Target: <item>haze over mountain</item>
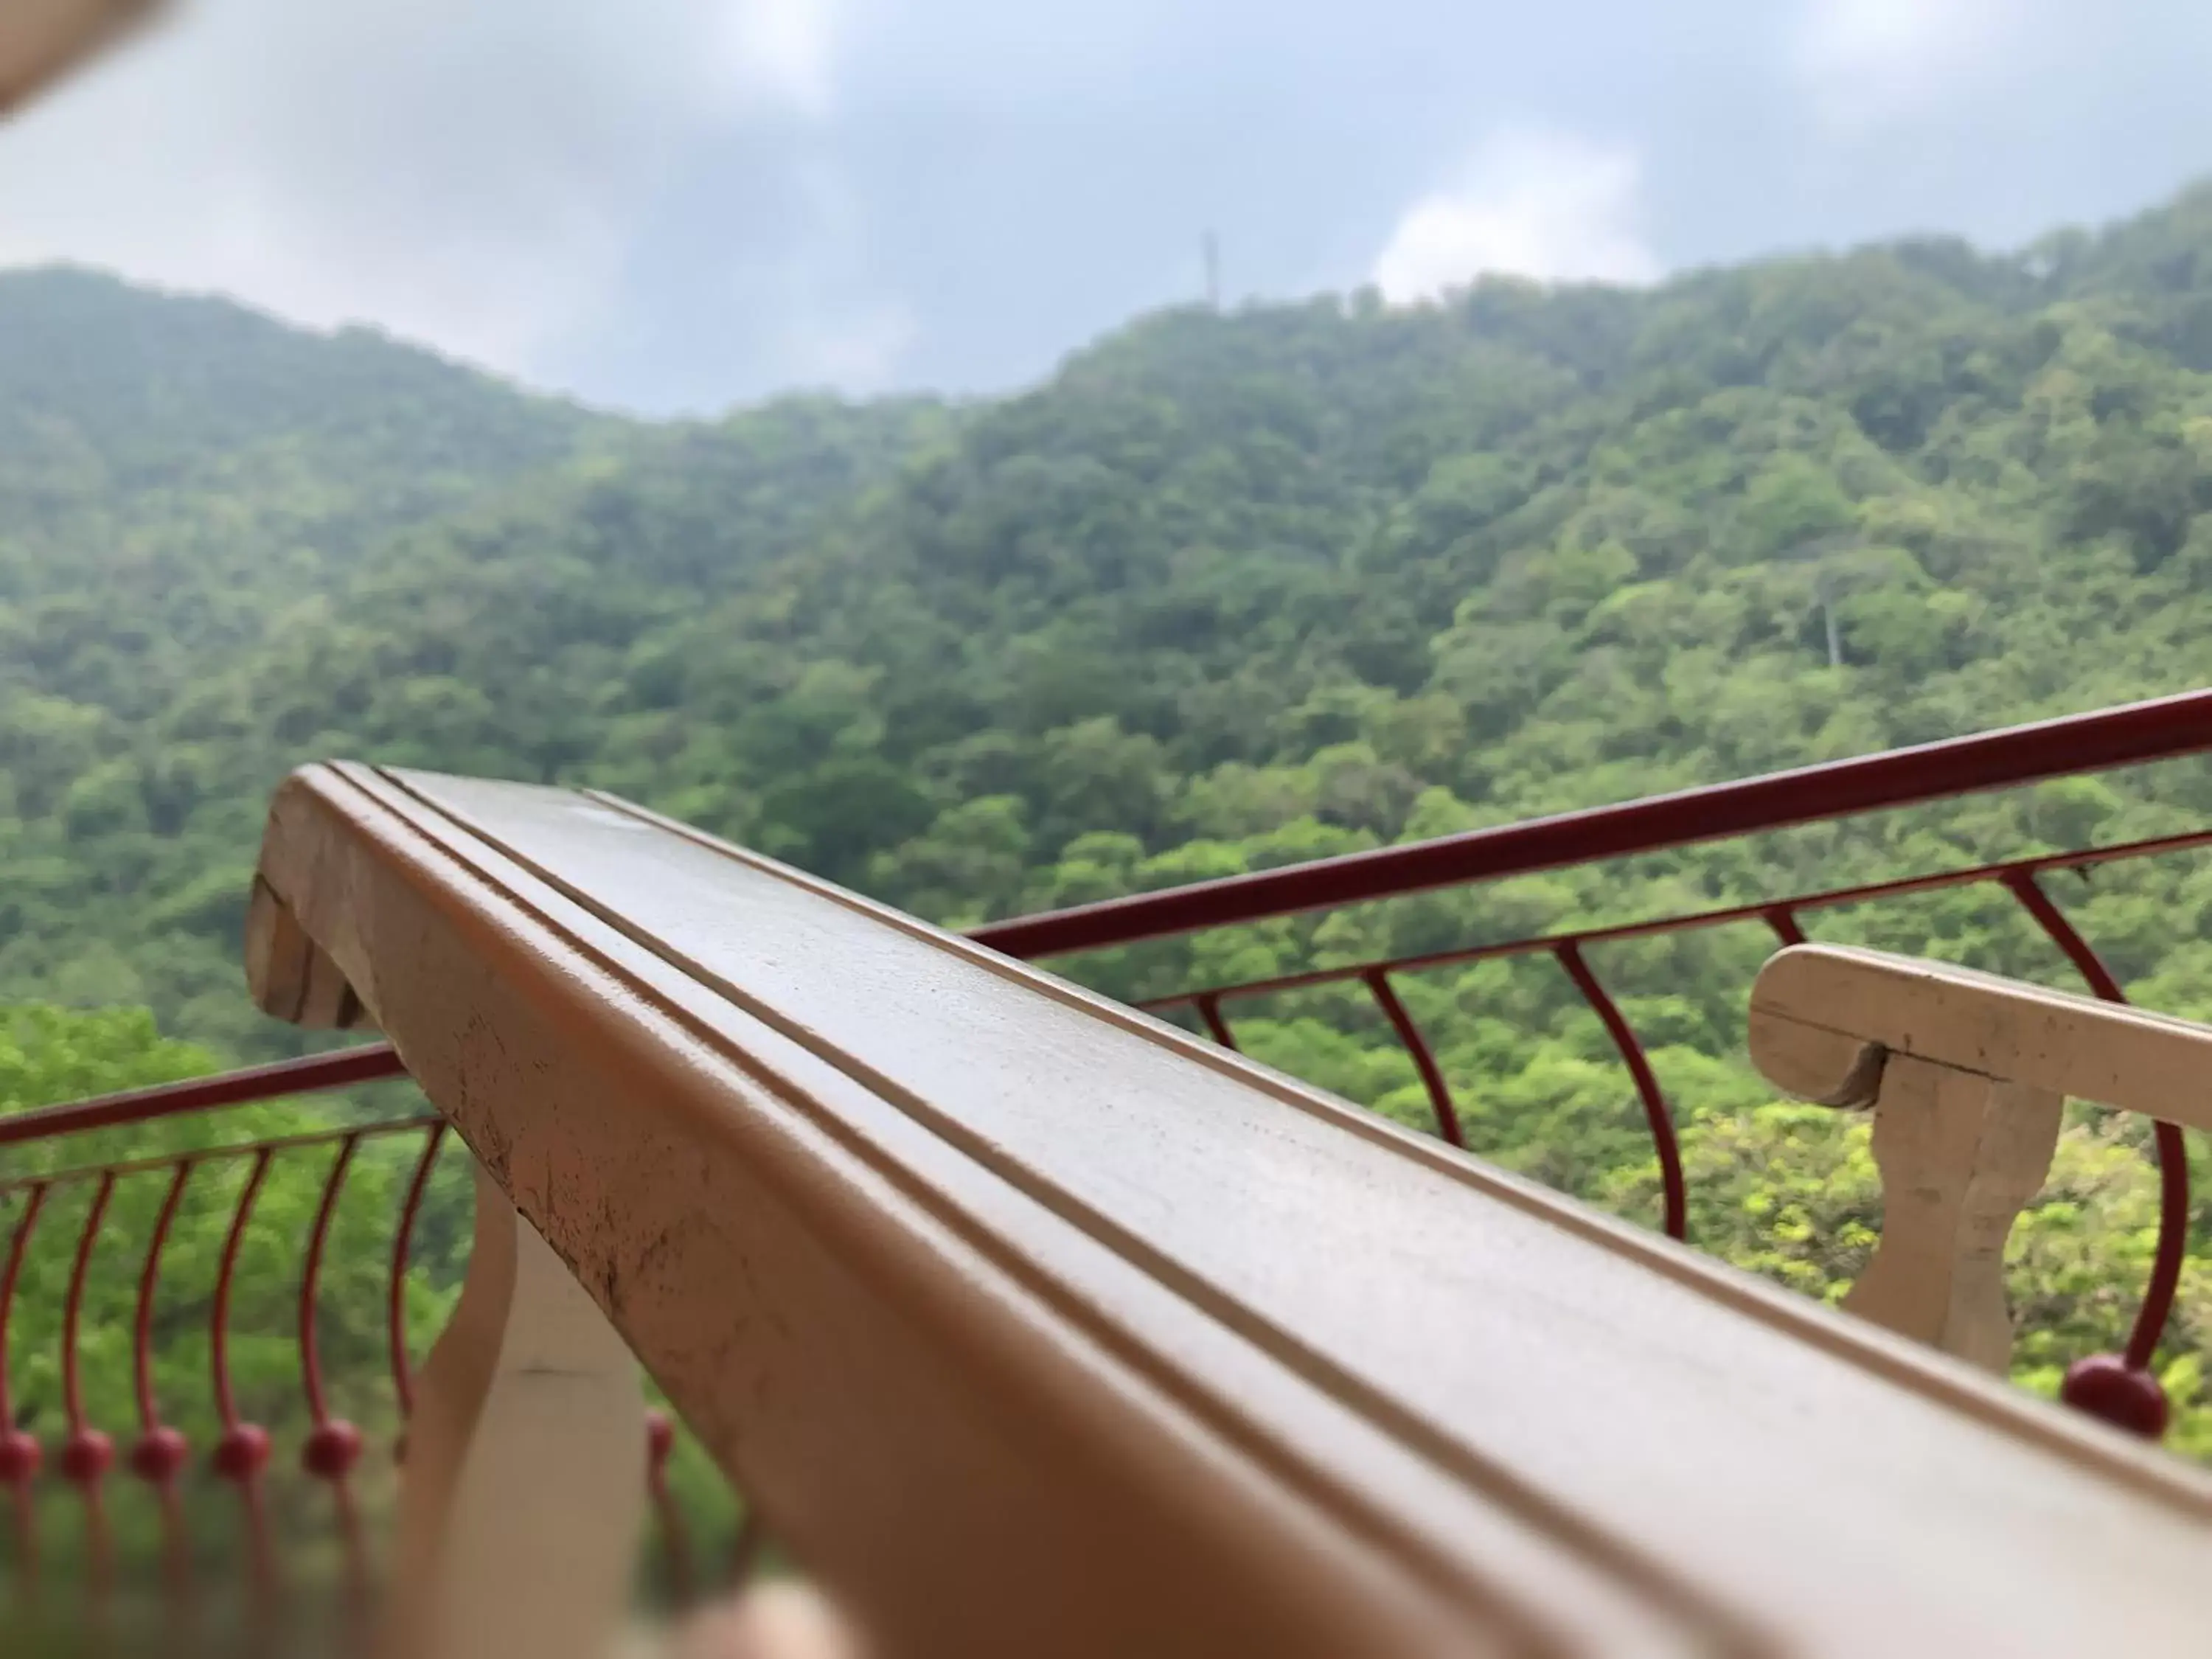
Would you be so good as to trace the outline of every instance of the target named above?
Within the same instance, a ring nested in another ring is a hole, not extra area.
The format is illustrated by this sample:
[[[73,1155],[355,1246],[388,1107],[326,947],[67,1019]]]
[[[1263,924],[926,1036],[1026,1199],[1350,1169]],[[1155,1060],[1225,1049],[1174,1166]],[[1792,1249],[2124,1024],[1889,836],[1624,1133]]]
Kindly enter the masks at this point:
[[[1224,295],[1278,301],[1374,283],[1395,300],[1433,294],[1480,273],[1628,281],[1759,255],[1939,229],[2015,247],[2054,222],[2102,223],[2212,167],[2201,88],[2212,78],[2212,11],[2171,0],[1578,0],[1533,8],[1442,0],[473,0],[465,8],[374,0],[191,0],[155,31],[14,125],[0,150],[0,266],[79,260],[159,284],[228,294],[319,327],[362,319],[526,380],[627,410],[709,414],[786,389],[1002,391],[1043,377],[1065,354],[1127,316],[1202,294],[1201,236],[1218,235]]]

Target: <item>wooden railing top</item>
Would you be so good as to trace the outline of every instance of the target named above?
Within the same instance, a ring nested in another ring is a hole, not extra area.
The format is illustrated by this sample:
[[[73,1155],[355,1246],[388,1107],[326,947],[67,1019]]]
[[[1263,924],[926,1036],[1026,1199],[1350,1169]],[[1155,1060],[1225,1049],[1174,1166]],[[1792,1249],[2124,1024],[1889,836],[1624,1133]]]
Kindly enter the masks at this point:
[[[370,1014],[521,1211],[575,1271],[702,1438],[796,1552],[897,1653],[1966,1652],[2197,1652],[2212,1623],[2212,1487],[2193,1474],[1928,1354],[1607,1218],[1051,976],[613,799],[529,787],[331,765],[296,774],[274,802],[253,911],[250,966],[263,1006],[309,1021]]]
[[[1871,1097],[1872,1074],[1883,1054],[1892,1053],[2148,1115],[2188,1127],[2212,1130],[2212,1026],[1944,963],[1852,947],[1805,945],[1780,952],[1765,966],[1753,992],[1750,1037],[1754,1054],[1775,1082],[1809,1099],[1854,1105]]]
[[[62,77],[162,9],[167,0],[11,0],[0,9],[0,118],[9,115]]]

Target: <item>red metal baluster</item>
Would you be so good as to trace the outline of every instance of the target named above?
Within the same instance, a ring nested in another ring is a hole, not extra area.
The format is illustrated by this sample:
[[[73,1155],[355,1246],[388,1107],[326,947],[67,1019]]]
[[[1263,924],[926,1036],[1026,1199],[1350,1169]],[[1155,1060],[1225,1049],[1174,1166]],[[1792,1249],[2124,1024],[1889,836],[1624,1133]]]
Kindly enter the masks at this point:
[[[297,1328],[304,1392],[315,1432],[309,1438],[304,1462],[308,1472],[325,1480],[345,1472],[358,1449],[358,1436],[350,1425],[330,1416],[320,1366],[316,1321],[316,1301],[323,1259],[337,1200],[358,1143],[357,1134],[343,1137],[327,1176],[310,1235],[299,1292]],[[345,1431],[336,1435],[323,1434],[327,1428]]]
[[[364,1547],[347,1478],[362,1448],[362,1437],[355,1424],[329,1413],[319,1360],[316,1314],[317,1294],[328,1235],[338,1196],[358,1143],[358,1135],[348,1133],[340,1141],[324,1188],[311,1232],[299,1291],[297,1327],[303,1388],[313,1425],[302,1452],[302,1468],[331,1487],[346,1563],[348,1587],[357,1605],[366,1591],[367,1576]]]
[[[162,1423],[155,1395],[153,1366],[152,1320],[161,1259],[193,1166],[192,1159],[178,1160],[149,1242],[141,1273],[134,1328],[134,1371],[142,1434],[129,1455],[131,1469],[155,1489],[161,1516],[165,1576],[172,1596],[181,1601],[189,1592],[189,1561],[175,1480],[189,1457],[188,1443],[180,1431]]]
[[[404,1319],[404,1288],[413,1232],[432,1169],[441,1146],[447,1126],[442,1121],[429,1127],[408,1188],[395,1231],[387,1286],[387,1333],[391,1370],[398,1410],[403,1422],[411,1414],[413,1395]]]
[[[1370,969],[1361,977],[1413,1061],[1428,1095],[1440,1136],[1455,1147],[1465,1147],[1463,1134],[1448,1085],[1426,1042],[1389,980],[1387,969]]]
[[[39,1540],[32,1486],[42,1462],[41,1448],[34,1436],[17,1426],[9,1380],[9,1340],[13,1308],[26,1249],[43,1209],[47,1189],[44,1182],[35,1182],[25,1189],[24,1205],[12,1233],[4,1272],[0,1273],[0,1476],[10,1487],[19,1571],[26,1598],[34,1591],[39,1559]]]
[[[1787,904],[1778,904],[1766,909],[1761,914],[1784,947],[1807,944],[1807,937],[1797,921],[1794,908]]]
[[[270,1454],[270,1437],[260,1425],[242,1421],[237,1410],[228,1363],[228,1317],[239,1252],[256,1200],[270,1165],[273,1152],[266,1146],[257,1151],[238,1200],[221,1256],[210,1318],[210,1350],[214,1390],[222,1431],[210,1460],[215,1474],[239,1487],[248,1528],[252,1567],[256,1593],[264,1602],[273,1595],[276,1577],[259,1479]]]
[[[647,1475],[649,1496],[656,1516],[667,1565],[671,1599],[679,1607],[688,1603],[692,1596],[690,1553],[684,1517],[667,1482],[666,1469],[674,1445],[674,1424],[666,1413],[656,1409],[646,1413],[647,1455]]]
[[[1218,1045],[1235,1052],[1237,1046],[1220,1008],[1220,996],[1215,993],[1203,993],[1194,1000],[1196,1007],[1210,1034]]]
[[[1570,939],[1555,947],[1555,955],[1583,996],[1600,1018],[1632,1075],[1645,1112],[1661,1168],[1664,1201],[1664,1229],[1668,1236],[1680,1241],[1686,1236],[1686,1194],[1678,1143],[1668,1106],[1639,1042],[1613,1000],[1590,970],[1577,942]]]
[[[110,1589],[112,1563],[101,1483],[113,1460],[111,1437],[89,1425],[82,1401],[80,1343],[82,1304],[92,1254],[117,1180],[112,1170],[101,1175],[81,1230],[64,1309],[64,1396],[69,1431],[62,1448],[59,1468],[65,1479],[80,1488],[86,1514],[90,1593],[97,1617]]]
[[[2152,1271],[2124,1355],[2091,1355],[2071,1365],[2062,1385],[2061,1398],[2071,1406],[2148,1439],[2161,1437],[2167,1424],[2168,1405],[2162,1386],[2148,1369],[2170,1316],[2185,1253],[2191,1189],[2185,1147],[2179,1126],[2154,1120],[2154,1149],[2160,1181],[2160,1228]],[[2003,883],[2073,964],[2099,999],[2124,1005],[2128,999],[2101,958],[2039,885],[2033,872],[2022,869],[2005,875]]]

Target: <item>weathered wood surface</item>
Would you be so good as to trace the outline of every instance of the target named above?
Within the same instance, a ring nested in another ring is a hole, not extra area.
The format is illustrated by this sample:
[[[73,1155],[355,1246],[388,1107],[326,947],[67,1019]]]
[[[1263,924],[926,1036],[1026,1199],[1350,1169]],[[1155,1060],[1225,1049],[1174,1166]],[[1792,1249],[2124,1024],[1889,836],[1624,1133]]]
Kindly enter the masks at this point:
[[[621,803],[558,791],[342,766],[298,774],[274,802],[258,902],[291,913],[519,1209],[560,1254],[777,1531],[892,1656],[1565,1653],[2199,1653],[2212,1626],[2212,1492],[2200,1478],[1948,1362],[1520,1182],[1138,1013]]]

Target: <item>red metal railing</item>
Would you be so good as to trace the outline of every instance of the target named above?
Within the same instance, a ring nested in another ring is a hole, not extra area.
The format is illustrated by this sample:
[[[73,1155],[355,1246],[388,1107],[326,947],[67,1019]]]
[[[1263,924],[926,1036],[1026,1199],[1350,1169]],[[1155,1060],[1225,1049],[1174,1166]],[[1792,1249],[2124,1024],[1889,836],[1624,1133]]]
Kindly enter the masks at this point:
[[[1719,840],[2212,750],[2212,690],[2009,730],[991,924],[972,937],[1030,958],[1093,950]],[[12,1495],[18,1571],[36,1573],[39,1540],[33,1488],[44,1461],[38,1441],[20,1430],[9,1389],[10,1335],[26,1251],[55,1189],[89,1182],[95,1194],[79,1232],[64,1332],[67,1427],[58,1468],[82,1493],[95,1583],[104,1569],[102,1487],[112,1456],[82,1404],[76,1318],[108,1198],[125,1179],[161,1176],[168,1184],[142,1265],[133,1345],[139,1434],[128,1463],[157,1497],[173,1574],[185,1560],[176,1486],[191,1454],[185,1435],[164,1417],[152,1384],[153,1323],[164,1249],[186,1188],[198,1171],[224,1161],[246,1161],[208,1310],[216,1427],[212,1468],[240,1492],[258,1584],[275,1585],[259,1481],[272,1451],[267,1431],[246,1419],[230,1386],[230,1303],[240,1250],[271,1166],[315,1153],[329,1156],[313,1220],[303,1238],[295,1328],[307,1422],[302,1467],[331,1492],[353,1581],[368,1570],[347,1484],[362,1449],[359,1432],[331,1407],[315,1333],[332,1213],[360,1148],[374,1139],[420,1136],[393,1228],[384,1311],[392,1401],[401,1421],[413,1400],[404,1296],[411,1247],[445,1133],[435,1119],[416,1117],[0,1182],[0,1203],[16,1211],[0,1282],[0,1481]],[[2048,854],[1522,938],[1310,967],[1268,977],[1174,989],[1139,1006],[1193,1020],[1224,1046],[1235,1047],[1234,1006],[1265,996],[1339,983],[1360,985],[1411,1059],[1441,1137],[1468,1143],[1446,1070],[1397,989],[1425,970],[1500,957],[1548,957],[1601,1023],[1626,1069],[1653,1139],[1668,1233],[1684,1236],[1688,1203],[1670,1108],[1630,1018],[1593,968],[1594,951],[1622,941],[1753,922],[1785,943],[1801,942],[1806,917],[1938,890],[1985,884],[2006,890],[2100,996],[2119,997],[2118,982],[2040,884],[2047,873],[2157,857],[2212,845],[2210,827],[2124,845]],[[404,1069],[388,1046],[376,1045],[0,1118],[0,1147],[395,1077]],[[2170,1309],[2185,1242],[2188,1182],[2179,1132],[2160,1125],[2161,1225],[2156,1263],[2122,1363],[2138,1373],[2148,1364]],[[675,1587],[690,1582],[690,1548],[666,1478],[672,1427],[658,1417],[647,1425],[646,1474]],[[749,1560],[760,1537],[748,1516],[738,1549]]]
[[[990,924],[971,936],[1007,954],[1031,960],[1571,866],[1593,863],[2195,753],[2212,746],[2212,689],[2130,705],[1430,840],[1221,878]]]
[[[293,1322],[303,1425],[297,1467],[328,1492],[348,1600],[357,1604],[371,1582],[371,1555],[350,1484],[365,1445],[361,1430],[333,1408],[319,1340],[327,1257],[340,1196],[360,1151],[368,1144],[417,1139],[392,1235],[382,1321],[395,1413],[403,1424],[414,1401],[406,1291],[410,1255],[447,1128],[441,1118],[417,1115],[0,1179],[0,1215],[14,1209],[0,1286],[0,1484],[9,1490],[13,1537],[1,1563],[21,1595],[35,1595],[48,1526],[34,1492],[47,1461],[38,1438],[21,1429],[10,1382],[24,1267],[58,1194],[88,1187],[92,1195],[75,1235],[60,1332],[62,1435],[51,1472],[78,1494],[87,1589],[95,1612],[105,1605],[114,1579],[108,1483],[115,1462],[113,1443],[85,1403],[83,1336],[92,1264],[118,1190],[131,1182],[161,1182],[162,1200],[143,1246],[131,1322],[131,1379],[139,1431],[125,1462],[150,1494],[158,1524],[164,1594],[179,1608],[194,1597],[190,1527],[179,1490],[193,1463],[193,1441],[164,1410],[156,1385],[162,1266],[188,1187],[223,1165],[244,1165],[205,1301],[211,1421],[204,1432],[206,1472],[236,1492],[248,1601],[263,1620],[273,1614],[284,1590],[265,1485],[276,1438],[241,1402],[234,1360],[234,1302],[243,1254],[275,1172],[327,1155],[305,1237],[283,1240],[300,1259]],[[404,1074],[391,1048],[380,1044],[0,1119],[0,1143],[14,1143],[205,1112]],[[694,1578],[687,1525],[666,1475],[676,1435],[665,1415],[652,1412],[641,1425],[641,1469],[659,1523],[665,1580],[676,1595],[687,1594]],[[404,1457],[404,1431],[392,1453]]]
[[[1264,979],[1173,993],[1138,1005],[1160,1013],[1189,1008],[1218,1042],[1236,1047],[1226,1002],[1329,984],[1358,981],[1370,988],[1413,1060],[1434,1110],[1438,1133],[1455,1145],[1466,1145],[1448,1084],[1422,1035],[1389,987],[1389,975],[1491,959],[1550,955],[1599,1017],[1629,1071],[1649,1123],[1662,1176],[1665,1231],[1680,1240],[1686,1234],[1686,1194],[1673,1115],[1637,1034],[1586,963],[1584,947],[1592,944],[1660,936],[1750,921],[1764,922],[1784,945],[1805,943],[1804,915],[1943,889],[1990,884],[2010,893],[2100,998],[2126,1001],[2111,970],[2039,884],[2039,875],[2212,847],[2212,829],[2098,848],[2050,854],[1729,907],[1388,959],[1310,969]],[[2138,1372],[2147,1366],[2171,1311],[2186,1246],[2190,1191],[2186,1157],[2179,1127],[2155,1123],[2154,1144],[2160,1177],[2160,1231],[2153,1273],[2127,1346],[2126,1364]]]
[[[1449,836],[1122,897],[986,926],[971,936],[1010,954],[1031,958],[1102,950],[1432,890],[1644,854],[2212,750],[2212,689]],[[1653,1140],[1668,1234],[1687,1235],[1687,1195],[1672,1111],[1635,1029],[1589,964],[1588,946],[1748,921],[1763,922],[1783,945],[1805,942],[1801,915],[1942,889],[1991,883],[2008,891],[2100,998],[2124,1000],[2116,977],[2039,883],[2041,875],[2212,846],[2212,828],[2115,846],[2059,853],[1594,927],[1299,970],[1267,978],[1195,987],[1140,1002],[1156,1012],[1188,1012],[1218,1043],[1236,1047],[1228,1003],[1333,983],[1361,983],[1413,1062],[1441,1138],[1464,1146],[1463,1126],[1444,1071],[1395,986],[1407,973],[1488,959],[1548,955],[1599,1018],[1630,1076]],[[2154,1269],[2120,1363],[2144,1389],[2155,1389],[2146,1370],[2169,1316],[2186,1248],[2190,1181],[2180,1130],[2160,1122],[2153,1141],[2160,1178],[2160,1218]],[[2102,1415],[2100,1395],[2075,1387],[2079,1365],[2064,1397]]]
[[[328,1053],[0,1116],[0,1147],[125,1124],[137,1125],[226,1106],[248,1104],[406,1075],[404,1065],[388,1044],[373,1043]]]

